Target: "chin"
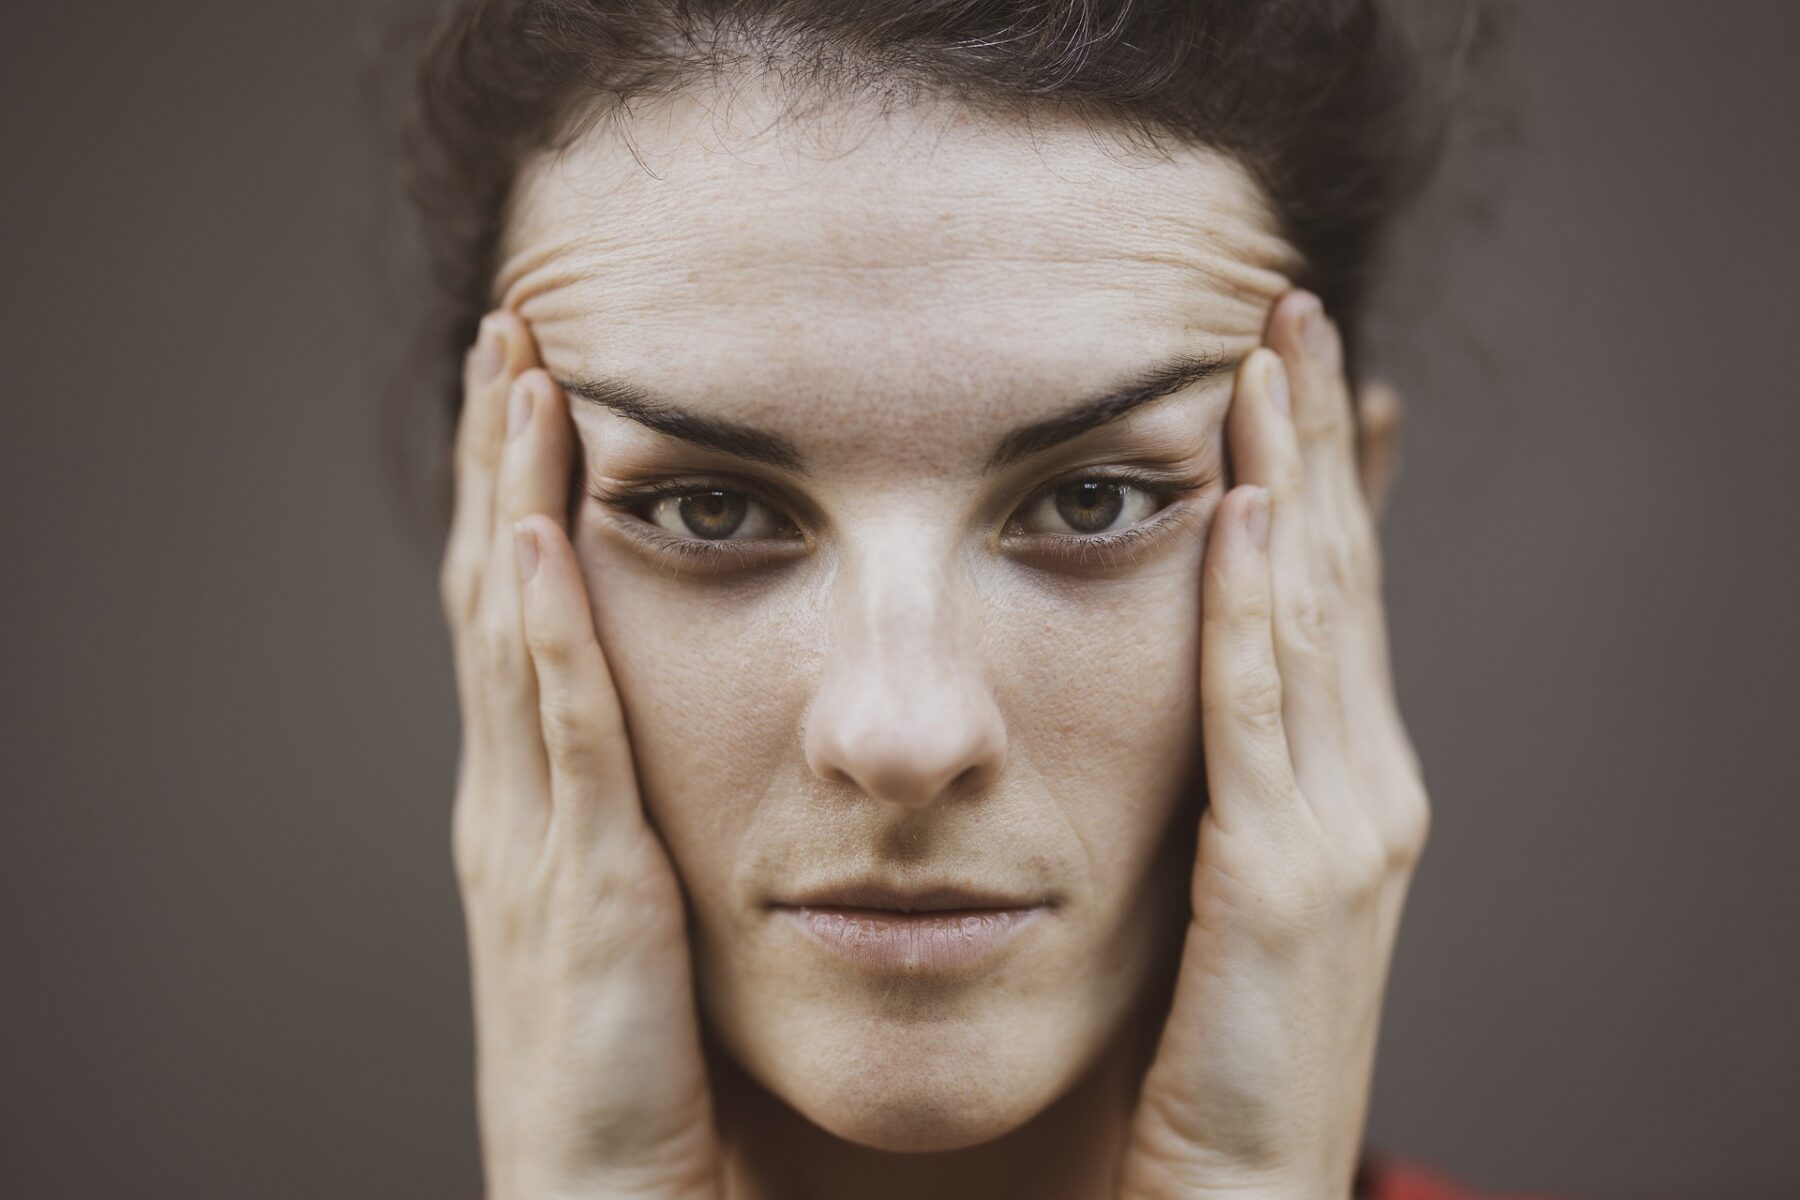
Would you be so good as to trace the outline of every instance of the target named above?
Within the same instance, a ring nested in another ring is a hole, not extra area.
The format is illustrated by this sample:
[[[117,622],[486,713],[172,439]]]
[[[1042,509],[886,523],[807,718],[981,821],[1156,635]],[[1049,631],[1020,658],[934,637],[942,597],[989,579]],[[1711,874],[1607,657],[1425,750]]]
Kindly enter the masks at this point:
[[[937,1028],[922,1029],[915,1037],[874,1034],[855,1046],[816,1045],[783,1057],[789,1066],[763,1082],[799,1114],[840,1139],[873,1149],[899,1153],[926,1153],[952,1151],[995,1140],[1023,1126],[1052,1104],[1073,1077],[1075,1064],[1059,1070],[1058,1055],[1049,1048],[1015,1047],[1010,1053],[968,1044],[976,1039]]]
[[[957,988],[897,981],[880,988],[857,987],[710,989],[709,1017],[726,1053],[750,1078],[806,1121],[846,1142],[891,1153],[926,1153],[954,1151],[1001,1138],[1032,1121],[1072,1087],[1102,1047],[1116,1013],[1087,1011],[1079,991],[1042,989],[996,994],[991,984]]]

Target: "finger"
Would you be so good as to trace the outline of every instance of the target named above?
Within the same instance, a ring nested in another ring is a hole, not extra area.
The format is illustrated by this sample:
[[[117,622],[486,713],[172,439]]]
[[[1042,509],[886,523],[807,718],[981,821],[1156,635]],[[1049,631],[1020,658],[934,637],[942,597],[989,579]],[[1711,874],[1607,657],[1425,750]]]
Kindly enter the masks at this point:
[[[491,538],[494,482],[504,438],[505,396],[516,375],[535,362],[535,347],[521,319],[514,313],[499,310],[483,317],[476,344],[464,360],[462,409],[459,415],[453,455],[454,499],[452,520],[440,577],[441,599],[453,627],[459,629],[469,621],[476,609]]]
[[[1397,722],[1382,614],[1380,547],[1356,460],[1356,426],[1342,369],[1342,346],[1337,332],[1313,294],[1296,290],[1281,298],[1271,316],[1268,335],[1271,346],[1280,350],[1294,389],[1293,406],[1305,472],[1309,529],[1315,549],[1314,581],[1339,643],[1340,692],[1350,752],[1363,757],[1384,752]]]
[[[462,760],[486,768],[495,742],[487,702],[489,649],[481,638],[476,619],[488,563],[493,521],[493,498],[503,439],[506,392],[517,373],[536,361],[535,343],[516,313],[501,310],[483,317],[476,345],[465,360],[464,392],[453,457],[455,496],[452,521],[440,574],[440,595],[450,626],[457,688],[464,729]]]
[[[1283,298],[1272,317],[1269,338],[1282,349],[1284,363],[1294,364],[1294,410],[1305,470],[1317,586],[1336,641],[1347,764],[1352,775],[1341,793],[1346,819],[1373,818],[1383,830],[1404,829],[1410,822],[1394,808],[1409,789],[1393,784],[1405,778],[1407,762],[1416,762],[1395,701],[1386,634],[1380,547],[1356,458],[1356,420],[1351,410],[1340,337],[1313,295],[1299,291]],[[1318,803],[1328,795],[1308,795]]]
[[[1381,382],[1370,382],[1362,388],[1358,411],[1358,466],[1366,502],[1377,526],[1385,516],[1388,500],[1398,472],[1399,440],[1403,411],[1400,395],[1393,387]]]
[[[1284,364],[1278,354],[1266,348],[1255,351],[1244,363],[1227,423],[1232,456],[1246,482],[1262,484],[1269,490],[1271,506],[1270,552],[1276,658],[1282,683],[1284,721],[1297,777],[1306,800],[1317,808],[1339,792],[1345,763],[1345,727],[1334,623],[1316,584],[1315,550],[1304,492],[1304,472]]]
[[[1361,485],[1355,476],[1355,418],[1350,409],[1350,390],[1343,377],[1343,345],[1317,297],[1308,291],[1290,291],[1273,308],[1265,342],[1281,356],[1294,392],[1294,428],[1300,432],[1300,451],[1307,475],[1307,497],[1314,516],[1314,532],[1326,537],[1355,516],[1346,502],[1354,496],[1357,512],[1364,508]]]
[[[1203,569],[1200,700],[1205,765],[1212,817],[1222,832],[1236,835],[1260,829],[1279,842],[1311,821],[1294,777],[1283,716],[1283,687],[1273,644],[1273,605],[1268,554],[1268,491],[1259,485],[1235,486],[1221,502],[1214,516]]]
[[[522,587],[526,639],[537,681],[540,724],[548,756],[552,805],[550,839],[575,852],[590,850],[623,825],[643,820],[622,708],[595,631],[589,599],[576,557],[560,523],[540,513],[524,517],[516,527],[516,563]]]
[[[548,768],[539,721],[537,688],[524,632],[513,526],[527,515],[542,514],[561,523],[574,441],[560,391],[543,369],[533,366],[516,378],[507,397],[507,434],[496,479],[493,526],[479,619],[490,672],[483,695],[495,738],[495,754],[505,756],[513,779],[534,785],[525,790],[547,809]]]

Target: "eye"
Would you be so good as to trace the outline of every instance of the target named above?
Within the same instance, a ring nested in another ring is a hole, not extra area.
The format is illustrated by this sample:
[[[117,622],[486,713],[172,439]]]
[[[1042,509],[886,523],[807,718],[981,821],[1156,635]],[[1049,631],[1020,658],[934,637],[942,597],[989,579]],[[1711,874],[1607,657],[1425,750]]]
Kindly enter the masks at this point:
[[[1016,518],[1024,534],[1056,536],[1092,536],[1112,533],[1135,526],[1165,506],[1168,496],[1124,480],[1103,478],[1084,478],[1058,484],[1028,503]]]
[[[708,541],[750,540],[780,537],[789,526],[765,504],[743,493],[719,488],[700,488],[658,496],[648,504],[640,513],[645,521],[671,534]]]

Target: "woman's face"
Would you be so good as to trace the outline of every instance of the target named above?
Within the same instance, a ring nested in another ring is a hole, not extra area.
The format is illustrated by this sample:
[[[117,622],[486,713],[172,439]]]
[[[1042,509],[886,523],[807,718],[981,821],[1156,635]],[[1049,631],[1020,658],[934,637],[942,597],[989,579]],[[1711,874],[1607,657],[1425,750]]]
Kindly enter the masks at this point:
[[[1135,158],[1076,124],[989,118],[944,105],[888,115],[777,119],[778,99],[750,91],[686,99],[590,132],[568,153],[527,170],[507,234],[501,288],[535,330],[545,367],[570,389],[585,488],[570,528],[626,715],[647,811],[664,838],[691,904],[701,1010],[723,1045],[750,1074],[813,1122],[848,1140],[888,1149],[949,1149],[991,1139],[1023,1124],[1071,1087],[1121,1029],[1185,919],[1189,862],[1178,852],[1196,817],[1199,571],[1212,512],[1228,485],[1222,427],[1237,362],[1256,345],[1290,260],[1257,191],[1231,162],[1200,150]],[[824,889],[853,884],[976,889],[1031,913],[991,943],[931,917],[807,922],[792,905]]]

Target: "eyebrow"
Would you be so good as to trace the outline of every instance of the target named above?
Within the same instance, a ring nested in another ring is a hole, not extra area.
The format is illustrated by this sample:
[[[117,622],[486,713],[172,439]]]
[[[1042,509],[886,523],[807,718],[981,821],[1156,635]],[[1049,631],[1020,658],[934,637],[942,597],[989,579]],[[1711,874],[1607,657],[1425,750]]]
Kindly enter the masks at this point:
[[[1144,405],[1235,370],[1239,361],[1215,352],[1179,354],[1139,372],[1101,394],[1074,403],[1053,416],[1022,425],[999,438],[983,469],[989,473],[1047,450],[1122,417]],[[673,438],[805,475],[804,458],[792,439],[749,425],[695,413],[642,386],[616,378],[556,380],[567,393]]]

